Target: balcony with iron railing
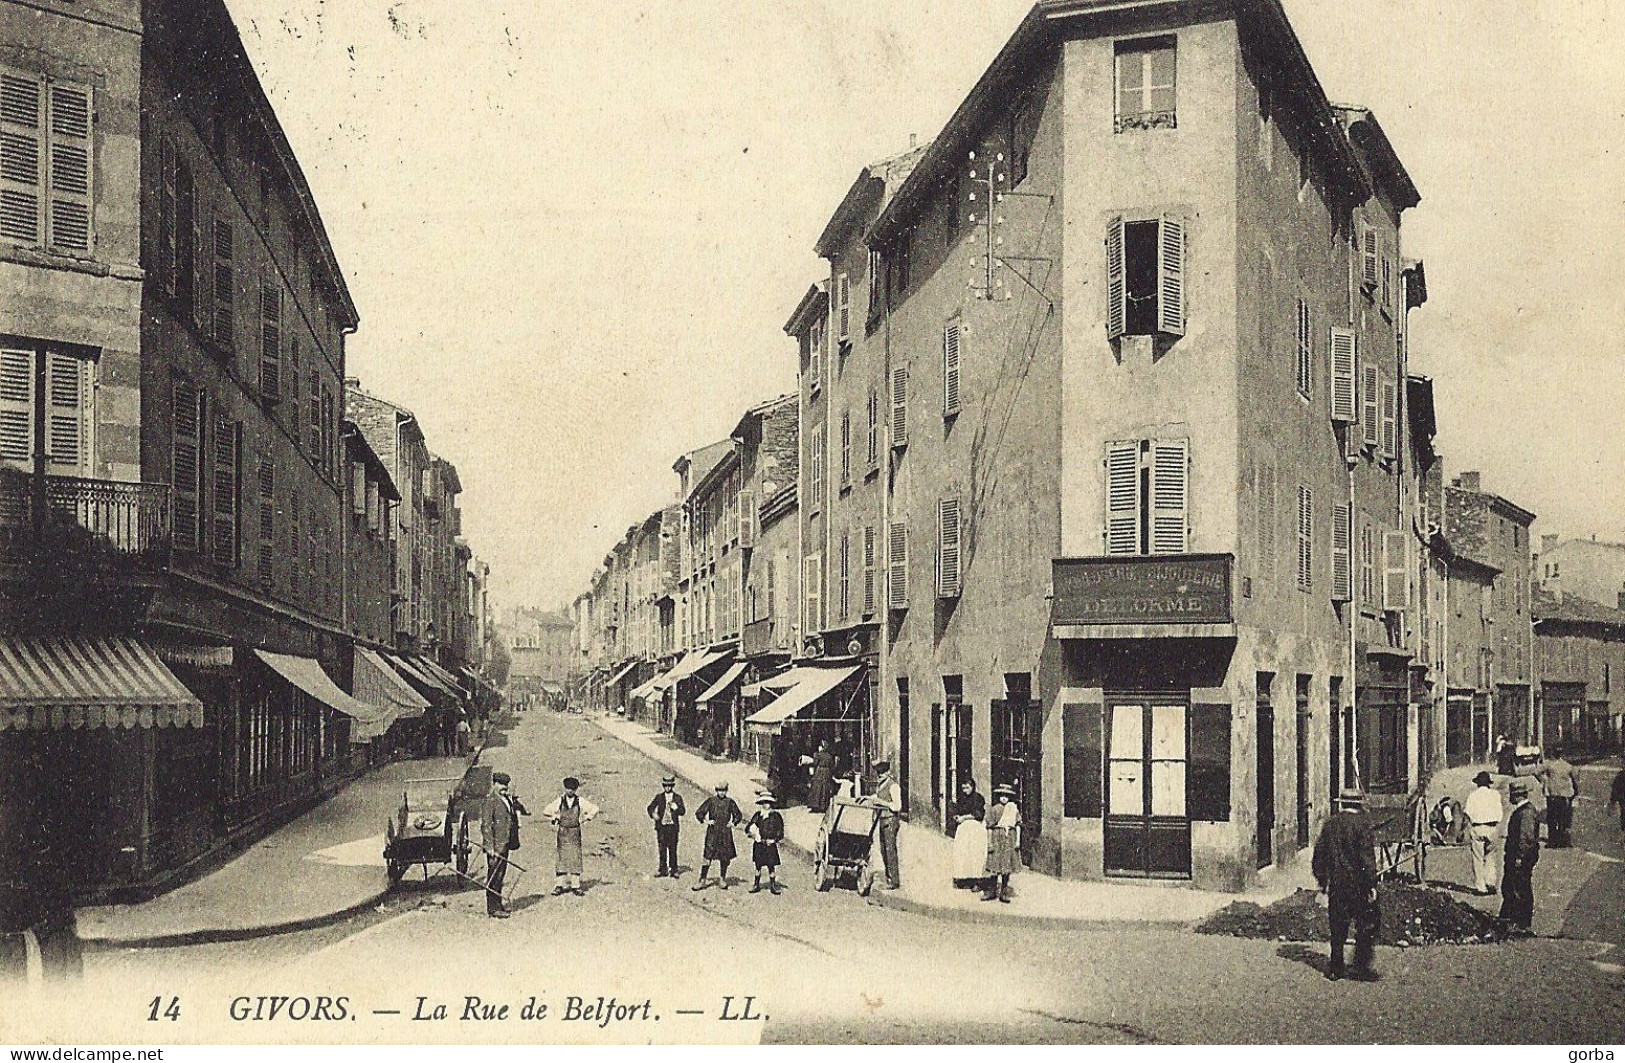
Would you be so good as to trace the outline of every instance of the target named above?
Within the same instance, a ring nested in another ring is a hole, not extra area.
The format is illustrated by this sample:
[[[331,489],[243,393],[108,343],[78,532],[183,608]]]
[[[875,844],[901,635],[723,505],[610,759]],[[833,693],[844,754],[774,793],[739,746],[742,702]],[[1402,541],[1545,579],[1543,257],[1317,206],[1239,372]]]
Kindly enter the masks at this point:
[[[166,484],[133,483],[54,475],[39,476],[12,469],[0,469],[0,561],[10,570],[43,562],[74,561],[112,568],[163,567],[170,557],[172,523],[170,486]]]

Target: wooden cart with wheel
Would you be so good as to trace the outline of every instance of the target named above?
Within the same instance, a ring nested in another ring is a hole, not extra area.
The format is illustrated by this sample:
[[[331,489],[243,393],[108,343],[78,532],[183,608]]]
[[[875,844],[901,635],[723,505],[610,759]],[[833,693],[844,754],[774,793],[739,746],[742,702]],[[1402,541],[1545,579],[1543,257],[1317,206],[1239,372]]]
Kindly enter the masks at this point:
[[[430,876],[430,864],[450,867],[460,878],[468,879],[470,858],[473,848],[470,838],[470,792],[478,783],[472,776],[476,771],[483,772],[488,790],[490,768],[475,768],[461,777],[414,779],[405,781],[400,806],[387,824],[383,854],[389,883],[399,883],[412,865],[422,865],[426,881]]]
[[[867,894],[873,876],[869,873],[869,862],[880,811],[877,806],[844,799],[837,799],[831,802],[821,825],[816,845],[814,870],[816,889],[826,891],[843,878],[849,879],[860,893]]]
[[[1377,845],[1377,867],[1379,880],[1399,880],[1413,878],[1418,885],[1426,882],[1427,851],[1431,842],[1426,803],[1427,788],[1424,784],[1407,797],[1403,805],[1373,809],[1369,813]]]

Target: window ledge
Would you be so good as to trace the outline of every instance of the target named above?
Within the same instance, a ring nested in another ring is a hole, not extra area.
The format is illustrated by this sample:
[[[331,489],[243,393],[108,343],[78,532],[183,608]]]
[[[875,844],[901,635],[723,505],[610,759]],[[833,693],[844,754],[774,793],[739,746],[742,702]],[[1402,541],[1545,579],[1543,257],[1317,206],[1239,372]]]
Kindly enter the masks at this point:
[[[1116,115],[1114,131],[1120,134],[1124,132],[1161,129],[1177,129],[1177,115],[1175,111],[1156,111]]]
[[[11,262],[28,266],[74,272],[97,277],[109,277],[120,280],[141,281],[146,277],[145,271],[136,265],[121,263],[111,263],[91,258],[80,257],[14,244],[0,244],[0,261]]]

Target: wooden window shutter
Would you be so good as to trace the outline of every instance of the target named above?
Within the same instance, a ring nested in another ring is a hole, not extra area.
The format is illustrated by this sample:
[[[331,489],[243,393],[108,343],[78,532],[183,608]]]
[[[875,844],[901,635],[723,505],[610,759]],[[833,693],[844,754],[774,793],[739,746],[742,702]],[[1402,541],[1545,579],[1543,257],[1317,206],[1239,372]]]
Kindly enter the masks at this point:
[[[361,516],[366,513],[367,495],[367,487],[366,468],[364,462],[350,462],[350,485],[351,507],[352,515]]]
[[[1107,282],[1107,330],[1109,339],[1114,340],[1123,335],[1126,330],[1126,275],[1124,222],[1121,216],[1113,218],[1109,224],[1106,240]]]
[[[89,86],[52,81],[49,86],[49,200],[47,241],[50,246],[70,253],[89,254],[94,248],[93,213],[93,152],[94,94]]]
[[[887,597],[888,607],[893,610],[907,609],[909,604],[908,560],[907,547],[907,527],[904,521],[892,521],[888,530],[887,559]]]
[[[1183,218],[1166,214],[1161,217],[1159,232],[1158,276],[1158,331],[1167,336],[1184,336],[1186,327],[1186,227]]]
[[[235,567],[240,563],[239,544],[239,491],[241,456],[241,425],[220,412],[215,419],[213,442],[213,552],[216,563],[227,567]]]
[[[962,516],[960,500],[956,498],[938,500],[937,594],[938,598],[951,599],[960,597],[962,588]]]
[[[157,279],[160,292],[167,297],[175,297],[178,259],[178,172],[179,162],[173,141],[165,136],[159,144],[159,164],[160,172],[158,204],[158,229],[153,244],[153,271]]]
[[[192,320],[201,333],[212,338],[215,332],[214,303],[214,249],[213,236],[214,214],[206,200],[200,181],[194,189],[193,226],[191,237],[193,282]]]
[[[1361,388],[1361,414],[1363,441],[1366,446],[1375,448],[1380,440],[1380,384],[1378,367],[1370,363],[1362,365]]]
[[[176,550],[194,552],[201,549],[202,505],[202,456],[204,399],[200,389],[178,381],[173,388],[172,484],[174,493],[173,506],[173,545]]]
[[[835,318],[837,341],[845,344],[850,339],[850,282],[849,275],[843,272],[836,276],[836,301]]]
[[[1375,533],[1372,525],[1367,518],[1361,525],[1360,550],[1360,601],[1363,606],[1373,608],[1377,605],[1377,585],[1375,553]]]
[[[1104,747],[1103,740],[1103,706],[1100,702],[1063,704],[1062,710],[1063,778],[1063,815],[1067,818],[1099,818],[1102,814]]]
[[[282,293],[279,287],[272,285],[262,285],[260,292],[260,392],[267,400],[276,401],[281,399],[282,357],[282,334],[281,325]]]
[[[1153,441],[1151,472],[1151,554],[1180,554],[1188,552],[1188,506],[1189,446],[1187,440]]]
[[[1331,419],[1336,422],[1350,424],[1357,420],[1356,386],[1357,342],[1355,331],[1345,328],[1333,327],[1330,331],[1329,341],[1331,356],[1332,385],[1331,390]]]
[[[873,615],[876,611],[877,547],[877,535],[875,526],[865,526],[862,531],[862,562],[863,566],[862,601],[862,611],[865,616]]]
[[[259,528],[257,556],[257,578],[262,585],[268,587],[272,584],[273,572],[273,561],[276,551],[275,530],[275,462],[270,454],[261,455],[258,468]]]
[[[838,591],[836,617],[840,620],[846,620],[850,615],[851,536],[848,530],[843,529],[839,541]]]
[[[1298,392],[1306,398],[1312,396],[1314,358],[1312,316],[1311,308],[1306,300],[1298,299],[1297,306],[1296,383]]]
[[[822,322],[815,322],[809,332],[809,374],[811,378],[809,385],[810,391],[815,393],[819,390],[821,381],[822,357],[825,335],[825,331]]]
[[[945,417],[950,417],[960,413],[960,368],[962,328],[958,319],[949,321],[945,326],[943,333],[943,369],[944,375],[943,412]]]
[[[235,337],[234,299],[235,289],[234,252],[234,233],[231,223],[225,217],[215,216],[213,223],[213,286],[213,333],[215,341],[221,348],[229,351],[234,349]]]
[[[879,439],[881,422],[879,388],[871,383],[868,394],[867,417],[867,463],[873,467],[878,461],[879,453]]]
[[[803,580],[805,607],[803,630],[804,635],[813,635],[822,630],[821,589],[821,580],[822,574],[820,554],[811,554],[804,559]]]
[[[905,448],[908,444],[907,413],[909,374],[909,369],[905,366],[897,366],[892,369],[891,390],[891,444],[893,448]]]
[[[1362,261],[1361,284],[1368,292],[1374,291],[1379,282],[1379,235],[1374,226],[1362,223],[1361,235],[1362,245]]]
[[[1140,515],[1140,441],[1134,440],[1109,442],[1106,449],[1105,466],[1106,524],[1104,531],[1105,546],[1107,555],[1139,554],[1141,538]]]
[[[1334,517],[1332,541],[1332,598],[1338,602],[1349,602],[1353,599],[1351,547],[1352,543],[1352,506],[1347,503],[1341,503],[1334,508]]]
[[[35,358],[33,350],[0,348],[0,462],[32,472],[35,449]]]
[[[308,379],[308,412],[309,422],[307,434],[307,448],[318,469],[322,469],[321,456],[322,452],[320,434],[320,396],[321,382],[320,373],[317,368],[311,368]]]
[[[849,485],[851,481],[851,465],[852,447],[851,418],[850,411],[843,411],[840,426],[840,483],[844,486]]]
[[[754,491],[741,491],[739,495],[739,544],[742,549],[753,549],[755,544],[758,515],[758,506]]]
[[[46,446],[50,472],[62,475],[88,475],[91,466],[89,450],[90,361],[66,354],[51,353],[47,357],[46,395],[48,404]]]
[[[1311,591],[1313,587],[1313,506],[1312,489],[1305,485],[1299,485],[1298,490],[1297,535],[1297,588],[1302,591]]]
[[[1406,534],[1402,531],[1383,531],[1383,573],[1382,606],[1385,611],[1400,612],[1406,610],[1408,595],[1408,575]]]
[[[1396,383],[1384,379],[1381,388],[1381,451],[1384,458],[1393,459],[1398,455],[1398,395]]]
[[[815,511],[820,508],[823,491],[823,447],[824,439],[821,426],[813,431],[810,438],[810,484],[812,497],[809,501],[809,509]]]
[[[45,182],[44,80],[39,76],[0,68],[0,239],[32,245],[42,244],[43,203]]]
[[[1231,781],[1232,710],[1230,705],[1197,703],[1191,705],[1189,721],[1190,734],[1186,783],[1187,816],[1193,821],[1222,822],[1231,818]]]

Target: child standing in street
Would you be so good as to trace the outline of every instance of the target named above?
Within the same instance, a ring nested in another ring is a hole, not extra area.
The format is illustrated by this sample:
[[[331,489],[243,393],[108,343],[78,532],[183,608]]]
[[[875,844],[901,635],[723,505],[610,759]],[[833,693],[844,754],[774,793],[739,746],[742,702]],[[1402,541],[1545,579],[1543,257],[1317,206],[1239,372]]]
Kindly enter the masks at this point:
[[[769,889],[774,896],[782,892],[776,876],[780,860],[778,846],[784,837],[784,825],[782,815],[772,807],[775,799],[772,793],[763,790],[757,797],[757,810],[747,825],[746,834],[753,839],[753,862],[755,866],[755,880],[750,892],[756,893],[762,890],[761,878],[765,868],[769,879]]]

